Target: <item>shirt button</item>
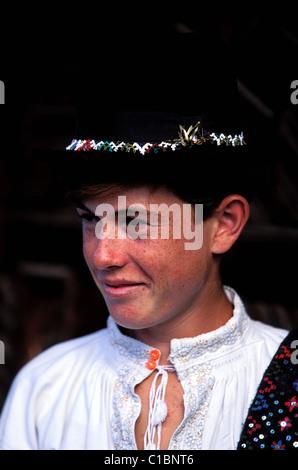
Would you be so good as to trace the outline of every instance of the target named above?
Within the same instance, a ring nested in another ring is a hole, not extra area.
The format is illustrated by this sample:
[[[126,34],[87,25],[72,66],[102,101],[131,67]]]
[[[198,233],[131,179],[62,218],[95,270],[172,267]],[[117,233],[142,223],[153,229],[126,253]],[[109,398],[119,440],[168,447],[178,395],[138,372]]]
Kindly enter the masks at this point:
[[[160,352],[156,349],[152,350],[150,353],[150,357],[153,361],[157,361],[158,360],[160,356]]]
[[[157,364],[156,361],[152,360],[148,360],[150,361],[147,361],[146,366],[149,370],[153,370],[155,369]]]

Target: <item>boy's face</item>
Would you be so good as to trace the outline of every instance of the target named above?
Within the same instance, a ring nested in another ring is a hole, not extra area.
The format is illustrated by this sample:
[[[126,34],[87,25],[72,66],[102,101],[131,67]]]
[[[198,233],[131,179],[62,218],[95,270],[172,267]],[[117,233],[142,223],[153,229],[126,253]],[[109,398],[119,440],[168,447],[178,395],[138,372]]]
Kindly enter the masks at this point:
[[[87,210],[77,209],[79,214],[83,219],[83,249],[85,259],[96,284],[104,297],[110,314],[119,325],[134,330],[154,327],[166,323],[170,326],[184,320],[188,315],[193,315],[204,301],[218,273],[218,268],[212,257],[211,244],[213,227],[212,218],[203,223],[203,243],[200,249],[186,250],[183,231],[180,239],[173,239],[171,223],[169,229],[170,238],[166,239],[139,238],[121,237],[121,229],[116,230],[114,237],[110,236],[108,225],[103,229],[101,240],[96,235],[99,218],[94,216],[97,207],[102,204],[110,204],[116,212],[118,208],[118,196],[111,196],[104,199],[95,198],[83,201]],[[175,203],[179,205],[183,214],[183,202],[167,189],[161,188],[153,192],[146,187],[125,191],[126,207],[141,203],[148,211],[151,204],[160,204],[165,203],[169,206]],[[149,218],[139,230],[149,230]],[[158,223],[160,232],[162,223],[160,219]]]

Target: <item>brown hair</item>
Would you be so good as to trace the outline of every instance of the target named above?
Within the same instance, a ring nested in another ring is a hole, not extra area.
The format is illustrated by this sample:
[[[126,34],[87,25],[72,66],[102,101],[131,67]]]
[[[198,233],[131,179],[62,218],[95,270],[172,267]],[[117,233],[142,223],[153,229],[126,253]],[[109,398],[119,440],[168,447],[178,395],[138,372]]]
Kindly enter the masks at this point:
[[[111,183],[86,184],[77,189],[68,191],[67,196],[76,203],[82,202],[94,198],[105,198],[121,194],[130,189],[133,188],[145,186],[149,187],[152,192],[163,186],[170,190],[174,194],[186,203],[195,204],[203,204],[204,208],[204,220],[211,216],[219,205],[222,199],[221,197],[217,198],[206,197],[202,198],[188,197],[180,192],[176,189],[169,186],[169,185],[154,184],[138,183],[140,184],[120,183],[114,182]]]

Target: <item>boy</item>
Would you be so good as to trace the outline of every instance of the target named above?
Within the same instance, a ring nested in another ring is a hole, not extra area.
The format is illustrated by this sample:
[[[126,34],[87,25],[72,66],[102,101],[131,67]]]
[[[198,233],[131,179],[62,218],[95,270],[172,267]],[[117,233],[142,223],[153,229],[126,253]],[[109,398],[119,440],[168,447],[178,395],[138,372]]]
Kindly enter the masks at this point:
[[[286,396],[294,413],[287,417],[285,404],[282,413],[266,417],[267,429],[255,420],[250,406],[257,392],[263,398],[255,407],[271,410],[276,386],[274,381],[259,385],[267,367],[287,332],[250,320],[236,291],[222,285],[219,269],[221,258],[236,242],[249,216],[250,182],[248,168],[252,163],[247,156],[244,137],[239,126],[232,125],[228,115],[233,113],[230,82],[215,98],[213,86],[217,79],[208,80],[205,72],[197,78],[192,111],[132,111],[108,112],[100,107],[80,109],[77,137],[58,158],[51,154],[82,220],[84,256],[93,278],[107,304],[110,314],[106,329],[50,348],[25,366],[15,379],[3,410],[0,427],[0,447],[7,449],[64,449],[175,450],[256,448],[282,446],[271,434],[291,423],[291,433],[286,445],[297,447],[294,392],[290,377]],[[182,55],[186,64],[191,64],[202,45],[187,35],[179,38],[181,54],[174,43],[174,57],[164,56],[171,65]],[[188,82],[188,73],[181,67],[179,78],[179,90],[186,90],[180,80]],[[209,48],[204,63],[204,72],[210,71],[205,61],[214,57]],[[178,70],[170,74],[171,78],[178,78]],[[283,427],[277,423],[282,419],[287,424]],[[219,112],[214,112],[214,105],[219,105]],[[154,83],[149,79],[151,94]]]
[[[243,423],[264,371],[286,332],[252,321],[247,315],[239,297],[231,288],[223,287],[219,274],[220,258],[237,240],[249,216],[249,205],[246,196],[232,190],[235,178],[223,178],[222,172],[215,168],[208,173],[206,167],[211,163],[200,164],[205,181],[199,185],[184,177],[182,163],[169,152],[160,153],[159,175],[156,179],[156,154],[142,163],[147,169],[140,176],[137,160],[133,165],[133,174],[122,173],[121,163],[128,157],[113,155],[118,164],[112,176],[116,182],[101,183],[107,174],[105,170],[109,155],[103,145],[113,147],[114,140],[85,141],[81,139],[68,147],[65,167],[61,171],[83,222],[83,247],[85,259],[95,282],[106,302],[110,313],[107,329],[54,347],[37,357],[22,370],[13,386],[4,409],[1,424],[1,444],[2,448],[46,449],[236,449]],[[240,152],[243,142],[238,136],[238,146],[227,146],[222,136],[222,151],[212,146],[213,137],[199,125],[179,128],[180,139],[171,144],[179,146],[176,155],[192,158],[195,152],[214,154],[212,166],[228,152]],[[202,243],[199,249],[185,249],[186,238],[183,229],[183,217],[176,220],[169,210],[164,220],[162,212],[154,219],[157,226],[154,237],[150,238],[152,208],[177,208],[183,216],[186,204],[193,204],[190,222],[192,233],[202,227]],[[110,120],[134,121],[129,128],[135,133],[137,120],[141,129],[148,129],[148,120],[158,122],[158,130],[166,127],[168,113],[135,113],[115,113]],[[93,156],[98,152],[101,158],[88,166],[89,181],[82,164],[82,145],[87,145]],[[179,177],[162,184],[170,165],[180,167]],[[203,203],[204,221],[196,220],[194,208]],[[168,237],[161,238],[163,223],[168,223]],[[114,217],[104,219],[110,207]],[[133,221],[134,232],[127,230]],[[134,154],[127,158],[143,158]],[[179,227],[181,236],[174,236]]]

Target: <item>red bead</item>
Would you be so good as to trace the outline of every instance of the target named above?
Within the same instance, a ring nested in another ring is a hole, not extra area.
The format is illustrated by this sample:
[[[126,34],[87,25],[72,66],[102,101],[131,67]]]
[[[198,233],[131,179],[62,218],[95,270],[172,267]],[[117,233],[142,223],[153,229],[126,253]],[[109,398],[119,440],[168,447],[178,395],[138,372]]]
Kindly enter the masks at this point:
[[[156,349],[155,349],[151,351],[150,354],[150,358],[155,361],[157,361],[158,360],[160,356],[160,352]]]
[[[146,364],[146,365],[149,370],[153,370],[155,369],[157,364],[156,365],[156,361],[152,360],[149,360]]]

